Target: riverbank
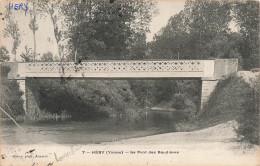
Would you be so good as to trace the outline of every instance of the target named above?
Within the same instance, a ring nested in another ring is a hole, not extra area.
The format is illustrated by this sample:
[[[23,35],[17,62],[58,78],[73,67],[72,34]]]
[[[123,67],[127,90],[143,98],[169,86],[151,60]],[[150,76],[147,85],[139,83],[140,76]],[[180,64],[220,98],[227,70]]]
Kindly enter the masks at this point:
[[[150,136],[138,138],[127,139],[112,143],[103,143],[104,145],[113,144],[133,144],[137,145],[162,144],[191,144],[200,143],[227,142],[236,142],[236,134],[234,130],[234,129],[237,125],[235,121],[228,121],[227,123],[223,123],[215,126],[199,130],[192,131],[188,132],[175,132]]]
[[[235,166],[239,165],[243,166],[259,164],[259,147],[243,143],[236,142],[236,135],[234,131],[234,126],[237,124],[233,121],[228,122],[200,130],[189,132],[178,132],[135,138],[121,140],[113,142],[105,142],[98,145],[94,144],[84,145],[80,144],[74,145],[55,144],[51,142],[41,142],[40,144],[20,145],[2,145],[2,155],[4,152],[6,159],[2,160],[4,164],[9,164],[18,165],[22,163],[25,165],[36,163],[40,165],[51,163],[54,165],[94,165],[145,165],[201,165],[230,165]],[[35,158],[19,158],[19,155],[25,157],[26,154]],[[41,155],[45,157],[39,159],[35,155]],[[15,153],[16,158],[12,157]]]

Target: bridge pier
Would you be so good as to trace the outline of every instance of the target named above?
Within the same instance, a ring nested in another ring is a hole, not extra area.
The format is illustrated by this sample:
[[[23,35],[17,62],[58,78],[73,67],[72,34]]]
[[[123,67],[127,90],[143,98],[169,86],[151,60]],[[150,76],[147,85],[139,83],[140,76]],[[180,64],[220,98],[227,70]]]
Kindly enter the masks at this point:
[[[28,82],[29,80],[24,81],[26,82],[26,101],[27,99],[26,103],[27,115],[29,118],[34,118],[38,116],[36,115],[40,113],[40,109],[38,104],[36,100],[37,98],[33,92],[33,88],[31,86],[27,86],[29,85]]]
[[[202,80],[201,83],[201,89],[200,102],[201,100],[200,107],[202,110],[203,106],[209,98],[211,94],[215,89],[215,86],[216,88],[218,82],[220,81],[217,80]]]
[[[24,100],[23,107],[25,111],[26,116],[35,116],[39,111],[40,110],[37,101],[36,103],[36,99],[31,89],[29,88],[28,83],[29,79],[28,81],[26,78],[24,79],[17,80],[17,82],[19,85],[20,89],[23,93],[22,98]]]

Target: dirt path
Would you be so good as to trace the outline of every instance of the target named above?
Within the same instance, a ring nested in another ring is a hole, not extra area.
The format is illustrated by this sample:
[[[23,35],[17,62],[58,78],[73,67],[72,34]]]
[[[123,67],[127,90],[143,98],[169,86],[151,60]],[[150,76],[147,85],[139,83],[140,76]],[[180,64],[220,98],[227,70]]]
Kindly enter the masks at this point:
[[[179,162],[185,165],[223,165],[256,165],[260,166],[260,154],[259,147],[257,146],[237,142],[237,138],[234,129],[236,125],[236,121],[229,121],[229,122],[204,129],[190,132],[179,132],[163,134],[153,136],[149,136],[140,138],[135,138],[124,140],[119,141],[111,143],[102,143],[105,145],[119,145],[144,146],[163,147],[167,149],[175,149],[184,155],[183,156],[179,155],[181,159]]]
[[[189,132],[177,132],[162,134],[152,136],[148,136],[139,138],[135,138],[123,140],[111,143],[102,143],[105,145],[116,144],[133,145],[141,145],[170,144],[175,145],[190,144],[211,143],[230,142],[234,142],[236,138],[236,133],[234,132],[234,128],[237,124],[233,121],[229,121],[229,122],[211,127],[205,129]]]

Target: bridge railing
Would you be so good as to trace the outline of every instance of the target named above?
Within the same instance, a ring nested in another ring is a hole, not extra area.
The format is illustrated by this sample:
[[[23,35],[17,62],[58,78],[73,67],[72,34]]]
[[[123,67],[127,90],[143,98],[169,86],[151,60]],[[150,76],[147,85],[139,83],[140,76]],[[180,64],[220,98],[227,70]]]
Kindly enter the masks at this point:
[[[165,78],[169,78],[194,77],[198,78],[207,77],[214,77],[214,70],[215,60],[139,60],[115,60],[113,61],[88,61],[79,63],[71,62],[28,62],[16,63],[17,67],[16,74],[14,73],[12,78],[17,79],[23,79],[26,77],[48,77],[52,78],[63,77],[73,77],[78,78],[82,77],[99,78]]]
[[[25,73],[60,73],[89,72],[105,72],[103,73],[110,72],[203,72],[204,68],[204,62],[199,60],[179,60],[177,61],[107,61],[85,62],[80,63],[68,62],[40,62],[24,63],[25,67]]]

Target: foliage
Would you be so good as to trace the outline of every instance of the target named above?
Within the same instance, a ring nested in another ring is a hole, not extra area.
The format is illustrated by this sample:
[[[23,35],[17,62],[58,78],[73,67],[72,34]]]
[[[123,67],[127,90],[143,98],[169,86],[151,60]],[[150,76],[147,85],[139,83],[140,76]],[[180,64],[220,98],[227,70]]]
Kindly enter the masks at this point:
[[[159,80],[155,82],[155,85],[153,90],[154,90],[155,103],[159,104],[160,103],[164,101],[165,102],[170,101],[175,93],[177,92],[177,86],[176,81],[168,80]]]
[[[184,22],[184,14],[185,13],[181,12],[180,13],[173,16],[172,16],[168,22],[168,26],[167,24],[161,31],[155,35],[154,40],[150,43],[149,44],[149,49],[151,49],[151,53],[150,58],[167,59],[178,59],[178,55],[180,55],[180,59],[184,59],[187,58],[186,55],[187,53],[188,55],[191,53],[189,48],[186,46],[189,45],[189,34],[185,31],[186,27],[183,22]]]
[[[166,80],[130,80],[128,81],[131,87],[132,92],[133,92],[137,99],[138,104],[137,105],[141,107],[145,107],[146,106],[150,107],[160,104],[167,105],[167,102],[172,103],[169,107],[172,107],[172,104],[176,104],[175,102],[179,99],[174,98],[179,94],[183,98],[185,98],[186,103],[183,105],[188,106],[186,105],[189,99],[195,106],[196,104],[194,103],[198,103],[199,85],[197,81],[190,81],[184,80],[186,81]]]
[[[176,127],[176,131],[179,132],[188,132],[193,131],[197,129],[199,129],[197,125],[194,121],[188,121],[190,122],[185,121],[187,122],[182,122],[177,124]]]
[[[93,120],[107,117],[114,114],[116,115],[120,114],[125,115],[125,109],[135,106],[134,105],[135,98],[130,89],[130,87],[127,81],[85,81],[75,80],[67,81],[63,84],[59,81],[42,80],[38,82],[40,86],[39,90],[40,104],[40,108],[53,113],[61,113],[62,110],[66,110],[70,114],[72,115],[72,118],[84,120]]]
[[[128,47],[129,51],[129,54],[127,58],[128,59],[134,60],[138,60],[147,58],[147,51],[146,36],[147,35],[143,34],[134,33],[132,36],[132,42],[133,42],[129,48]]]
[[[250,69],[259,67],[259,19],[258,13],[259,11],[259,2],[253,1],[234,1],[236,2],[228,1],[205,1],[197,0],[195,1],[187,1],[183,10],[170,18],[167,25],[156,34],[153,41],[148,44],[150,54],[150,58],[171,59],[204,59],[227,58],[235,58],[239,59],[239,68]],[[230,27],[231,22],[236,22],[239,27],[240,31],[238,32]]]
[[[236,131],[239,138],[243,141],[247,141],[254,144],[259,144],[259,98],[258,83],[253,88],[241,78],[233,75],[218,83],[217,87],[203,107],[202,112],[197,116],[199,121],[199,126],[207,126],[212,125],[218,123],[222,123],[233,119],[237,120],[238,124]]]
[[[172,107],[176,109],[184,109],[185,107],[185,99],[183,95],[177,94],[176,95],[175,94],[173,98],[172,96],[172,100],[173,104]]]
[[[25,52],[22,52],[20,56],[23,58],[23,61],[28,62],[32,62],[34,57],[33,52],[32,54],[32,49],[30,48],[28,48],[27,44],[25,47]]]
[[[11,12],[12,11],[7,8],[6,9],[5,19],[7,23],[4,29],[3,35],[4,33],[4,37],[11,37],[13,41],[12,46],[12,54],[14,54],[15,55],[15,59],[14,59],[16,62],[16,51],[21,42],[20,37],[20,32],[17,21],[16,22]]]
[[[33,35],[34,48],[33,51],[33,61],[35,61],[36,57],[36,36],[35,34],[39,27],[37,23],[36,16],[37,15],[35,7],[35,2],[32,2],[32,9],[29,9],[30,15],[30,20],[29,27],[31,31],[32,29]]]
[[[151,117],[152,122],[155,127],[167,126],[169,129],[171,125],[172,126],[174,127],[173,123],[175,123],[169,115],[165,115],[164,113],[154,113]]]
[[[243,104],[243,111],[241,115],[239,116],[238,121],[238,127],[236,131],[238,135],[239,138],[243,141],[247,141],[254,144],[259,144],[259,87],[257,82],[250,90],[248,94],[245,97],[246,99],[244,103]]]
[[[67,33],[67,37],[69,40],[69,49],[72,53],[70,59],[75,59],[73,55],[77,54],[77,59],[128,59],[132,57],[139,58],[137,54],[144,56],[145,45],[145,33],[149,31],[148,27],[153,11],[154,3],[150,1],[139,0],[141,1],[128,0],[126,1],[115,1],[113,4],[105,1],[86,1],[88,2],[73,1],[68,4],[64,4],[62,10],[66,18],[67,27],[69,28],[69,32]]]
[[[8,113],[12,116],[16,117],[19,115],[24,115],[25,112],[23,108],[23,99],[20,97],[24,94],[22,93],[24,92],[20,91],[19,86],[16,80],[9,80],[7,79],[7,75],[10,70],[11,69],[7,66],[3,66],[2,64],[1,69],[1,86],[0,90],[1,94],[0,103],[1,108],[2,108]],[[1,117],[5,117],[5,115],[1,113]]]
[[[64,55],[62,54],[63,48],[61,41],[62,41],[63,33],[64,33],[62,29],[62,21],[61,23],[62,18],[61,5],[61,0],[39,0],[35,2],[34,6],[36,11],[35,15],[37,14],[41,16],[39,17],[44,17],[48,16],[50,19],[53,26],[53,29],[54,35],[58,49],[59,60],[64,60]],[[36,22],[35,17],[34,15],[33,20],[35,22]],[[34,23],[35,28],[37,28],[37,25]]]
[[[42,58],[41,56],[41,61],[46,62],[51,62],[55,59],[53,59],[53,54],[50,52],[46,52],[48,53],[43,53]]]
[[[51,112],[47,112],[44,110],[40,110],[42,111],[37,112],[36,116],[28,116],[26,117],[26,121],[31,123],[38,122],[36,123],[43,122],[51,122],[66,121],[70,119],[71,119],[71,115],[67,115],[69,114],[65,111],[62,111],[59,115],[55,113],[53,114],[49,113]]]
[[[193,101],[189,100],[190,96],[189,96],[181,103],[169,96],[174,96],[176,89],[176,82],[168,80],[163,85],[162,80],[119,80],[84,80],[47,80],[29,79],[30,81],[26,84],[31,88],[35,88],[34,92],[34,96],[39,103],[40,109],[50,113],[51,114],[61,114],[62,111],[66,111],[73,119],[88,120],[96,120],[101,118],[116,117],[117,120],[122,121],[128,121],[135,124],[146,125],[140,122],[143,121],[145,117],[145,108],[156,106],[155,100],[156,101],[163,105],[168,102],[173,103],[177,102],[181,106],[174,117],[180,117],[180,119],[186,118],[190,112],[184,111],[183,113],[183,109],[192,110],[190,107],[194,107]],[[149,120],[155,125],[160,122],[160,118],[150,117]],[[166,118],[163,124],[168,124],[168,121],[178,121],[179,119],[168,118],[168,120]],[[163,98],[167,101],[159,98],[164,95],[170,98]],[[165,88],[162,90],[159,86],[160,85]],[[185,89],[180,92],[184,94]],[[160,89],[163,93],[158,93]],[[167,107],[170,108],[171,104]]]
[[[154,86],[154,80],[131,80],[127,81],[129,82],[131,89],[133,93],[137,99],[137,103],[136,104],[141,107],[148,106],[152,106],[152,104],[154,100],[154,90],[153,92]]]
[[[219,123],[225,122],[229,120],[237,119],[239,115],[243,112],[245,108],[243,104],[248,100],[247,97],[251,92],[250,87],[243,79],[238,77],[234,75],[230,75],[227,79],[221,81],[217,84],[216,88],[212,93],[208,100],[203,106],[203,110],[199,113],[198,118],[202,125],[203,125]]]
[[[5,46],[1,46],[0,51],[0,62],[5,62],[10,60],[9,52]]]
[[[215,37],[220,35],[224,36],[228,35],[229,30],[228,25],[231,20],[230,11],[230,4],[219,1],[186,1],[184,10],[177,14],[171,17],[166,26],[155,36],[154,40],[151,44],[152,53],[152,57],[172,58],[177,59],[179,58],[184,59],[205,59],[209,58],[209,51],[215,51],[210,48],[210,42],[213,42]],[[221,42],[226,41],[219,38]],[[215,57],[218,55],[211,54]],[[226,51],[230,52],[229,50]]]
[[[244,65],[242,66],[246,69],[257,68],[259,67],[259,5],[259,1],[237,1],[235,2],[234,3],[234,9],[233,9],[235,16],[235,18],[240,28],[240,32],[242,35],[240,50],[242,56],[244,60]]]

